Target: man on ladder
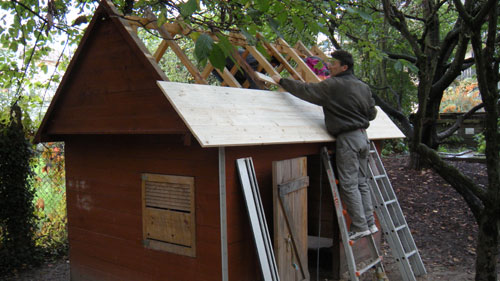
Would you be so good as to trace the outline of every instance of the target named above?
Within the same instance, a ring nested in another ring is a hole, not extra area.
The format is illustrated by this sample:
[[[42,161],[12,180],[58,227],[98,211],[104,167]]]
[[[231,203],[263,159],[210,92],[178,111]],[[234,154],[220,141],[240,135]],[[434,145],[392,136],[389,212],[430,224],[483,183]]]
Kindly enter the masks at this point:
[[[331,77],[319,83],[307,83],[285,78],[281,78],[278,74],[272,77],[275,82],[293,95],[306,101],[322,106],[324,111],[326,128],[336,139],[336,161],[342,197],[352,222],[348,239],[353,240],[378,232],[373,215],[374,210],[367,178],[368,172],[368,160],[370,145],[365,128],[369,127],[369,121],[373,120],[377,113],[369,86],[361,81],[353,75],[354,62],[351,54],[343,50],[338,50],[332,53],[332,59],[328,64]]]

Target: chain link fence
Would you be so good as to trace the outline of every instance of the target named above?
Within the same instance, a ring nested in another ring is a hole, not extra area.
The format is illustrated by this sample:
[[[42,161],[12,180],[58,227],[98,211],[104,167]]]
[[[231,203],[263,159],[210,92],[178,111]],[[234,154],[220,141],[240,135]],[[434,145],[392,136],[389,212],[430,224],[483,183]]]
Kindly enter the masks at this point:
[[[67,223],[66,200],[65,172],[64,163],[64,147],[63,143],[47,143],[37,145],[33,162],[33,171],[34,173],[32,183],[34,194],[35,215],[37,216],[37,225],[34,236],[36,240],[37,247],[42,249],[49,254],[64,254],[67,249]]]

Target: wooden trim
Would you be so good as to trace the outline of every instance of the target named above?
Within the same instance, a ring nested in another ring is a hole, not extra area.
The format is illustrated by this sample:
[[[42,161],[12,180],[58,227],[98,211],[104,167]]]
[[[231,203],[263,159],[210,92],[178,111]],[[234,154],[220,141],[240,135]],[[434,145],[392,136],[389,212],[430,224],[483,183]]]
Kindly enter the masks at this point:
[[[220,216],[220,220],[221,254],[221,261],[222,281],[228,281],[228,248],[227,225],[226,194],[226,166],[225,147],[219,147],[218,157],[219,173],[219,198]]]
[[[147,61],[146,64],[153,68],[155,72],[159,75],[159,79],[166,80],[164,81],[169,81],[164,71],[161,69],[152,56],[142,40],[139,38],[134,30],[130,25],[128,20],[124,19],[117,9],[113,5],[112,7],[116,12],[114,17],[110,18],[116,23],[119,30],[122,34],[125,40],[125,41],[129,42],[130,46],[134,49],[134,48],[144,55],[143,57],[139,56],[140,58],[144,58]]]
[[[283,183],[278,184],[279,194],[281,196],[283,196],[287,194],[306,187],[309,186],[309,178],[308,176],[304,176],[297,179]]]

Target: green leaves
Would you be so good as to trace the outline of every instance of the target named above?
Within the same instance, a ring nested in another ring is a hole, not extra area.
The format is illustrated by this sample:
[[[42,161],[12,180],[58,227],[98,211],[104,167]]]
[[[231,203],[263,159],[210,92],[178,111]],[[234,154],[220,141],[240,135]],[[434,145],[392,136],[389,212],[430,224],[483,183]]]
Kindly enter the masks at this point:
[[[180,4],[180,11],[182,16],[184,17],[188,17],[192,15],[198,8],[198,1],[200,0],[188,0],[186,3]]]
[[[406,69],[414,73],[418,73],[418,68],[412,63],[405,60],[399,59],[394,63],[394,69],[398,72],[400,72]]]
[[[226,57],[223,50],[222,49],[219,45],[220,44],[214,44],[211,52],[209,56],[209,60],[212,65],[216,68],[220,70],[223,70],[226,64]]]
[[[354,15],[358,15],[365,20],[369,22],[372,22],[373,20],[372,16],[368,13],[365,11],[361,9],[355,8],[348,6],[344,8],[349,14]]]
[[[300,17],[299,17],[295,15],[293,16],[292,17],[292,21],[293,25],[298,31],[302,31],[304,28],[304,24]]]
[[[260,11],[264,13],[268,11],[270,7],[270,3],[273,1],[265,0],[255,0],[255,7]]]
[[[3,246],[0,252],[0,275],[12,267],[20,266],[23,263],[30,263],[34,261],[35,257],[35,248],[32,230],[36,228],[33,203],[34,191],[30,183],[30,178],[33,174],[30,163],[33,153],[30,142],[26,138],[21,119],[23,113],[21,109],[18,105],[14,104],[9,110],[10,114],[8,121],[4,124],[0,123],[0,166],[0,210],[0,225],[2,229],[0,236]]]
[[[203,65],[207,63],[207,58],[213,66],[218,69],[223,70],[225,66],[226,62],[226,57],[230,54],[233,47],[227,38],[221,35],[219,37],[220,43],[214,43],[214,41],[209,35],[205,34],[198,35],[195,45],[195,58]]]
[[[208,35],[206,34],[201,34],[198,38],[195,44],[195,55],[197,59],[197,60],[201,62],[206,60],[209,56],[212,50],[214,43],[213,39]]]

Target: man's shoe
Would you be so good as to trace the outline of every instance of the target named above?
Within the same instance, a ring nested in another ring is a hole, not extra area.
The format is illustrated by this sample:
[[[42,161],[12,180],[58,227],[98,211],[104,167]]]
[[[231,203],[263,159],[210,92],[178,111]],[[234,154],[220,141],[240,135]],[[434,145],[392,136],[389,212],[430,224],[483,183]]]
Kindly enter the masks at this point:
[[[379,230],[375,224],[371,225],[369,228],[369,232],[370,230],[371,234],[374,234],[378,232]]]
[[[370,230],[364,230],[366,231],[356,232],[349,232],[349,239],[351,240],[355,240],[366,236],[371,235],[371,234]]]

